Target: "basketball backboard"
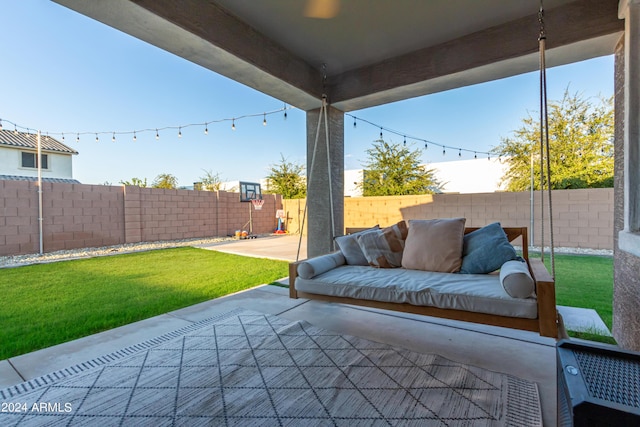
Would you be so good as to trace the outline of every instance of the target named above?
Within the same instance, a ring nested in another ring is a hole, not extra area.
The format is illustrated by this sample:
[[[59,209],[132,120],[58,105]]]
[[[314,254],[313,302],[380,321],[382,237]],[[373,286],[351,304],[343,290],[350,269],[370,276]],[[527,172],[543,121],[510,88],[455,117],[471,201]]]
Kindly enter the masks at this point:
[[[261,187],[259,183],[244,182],[240,182],[240,202],[247,202],[256,199],[262,199],[261,191]]]

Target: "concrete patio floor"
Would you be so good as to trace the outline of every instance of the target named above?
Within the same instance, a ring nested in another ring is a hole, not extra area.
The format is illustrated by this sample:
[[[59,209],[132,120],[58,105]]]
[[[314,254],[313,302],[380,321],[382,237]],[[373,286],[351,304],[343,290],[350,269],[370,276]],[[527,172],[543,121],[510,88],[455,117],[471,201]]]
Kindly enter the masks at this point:
[[[537,383],[541,400],[544,425],[556,425],[556,369],[555,340],[541,337],[534,333],[446,320],[408,314],[301,299],[290,299],[286,288],[264,285],[252,289],[185,308],[87,337],[5,360],[0,362],[0,388],[5,388],[121,349],[237,308],[244,308],[293,320],[304,320],[316,326],[425,353],[436,353],[452,360],[520,377]],[[206,248],[247,255],[291,260],[296,258],[298,236],[278,236],[239,241]]]

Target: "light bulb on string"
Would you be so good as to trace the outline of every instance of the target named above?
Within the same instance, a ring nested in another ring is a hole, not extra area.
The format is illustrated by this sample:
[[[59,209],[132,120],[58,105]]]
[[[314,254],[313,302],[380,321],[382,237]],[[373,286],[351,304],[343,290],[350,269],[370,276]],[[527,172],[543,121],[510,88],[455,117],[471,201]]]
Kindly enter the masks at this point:
[[[477,154],[478,153],[474,152],[474,159],[477,159]]]
[[[115,132],[113,132],[112,137],[112,142],[115,142],[116,138],[115,137]]]
[[[18,135],[17,127],[14,125],[14,134],[17,135]]]
[[[236,131],[234,130],[236,130],[235,123],[235,119],[232,119],[232,130]]]
[[[48,141],[49,139],[49,137],[48,132],[45,137],[45,140]]]
[[[156,133],[155,138],[157,140],[159,140],[160,136],[159,135],[158,129],[156,129]]]
[[[77,133],[76,140],[77,144],[80,140],[79,135],[79,133]]]
[[[136,131],[134,131],[133,140],[134,142],[138,140],[137,139]]]
[[[459,156],[460,158],[462,154],[461,153],[461,149],[459,149]]]
[[[490,162],[491,158],[490,160],[490,154],[487,154],[487,158]]]
[[[404,140],[403,144],[405,147],[407,143],[406,140],[406,136],[404,136]]]
[[[287,106],[285,103],[284,108],[284,116],[283,114],[284,120],[287,120]]]
[[[208,123],[205,123],[205,127],[204,134],[207,135],[208,135]]]
[[[267,126],[266,115],[266,113],[264,113],[263,118],[263,126]]]
[[[354,116],[354,120],[353,124],[354,130],[357,126],[356,119]]]
[[[442,155],[445,156],[446,155],[446,151],[444,147],[443,148]]]
[[[178,137],[181,138],[182,137],[181,128],[182,127],[179,128]]]
[[[427,150],[428,149],[428,145],[425,141],[424,149]]]
[[[97,144],[99,142],[99,138],[97,133],[94,135],[96,135],[95,140]]]
[[[64,133],[62,133],[62,141],[64,144],[65,138]]]

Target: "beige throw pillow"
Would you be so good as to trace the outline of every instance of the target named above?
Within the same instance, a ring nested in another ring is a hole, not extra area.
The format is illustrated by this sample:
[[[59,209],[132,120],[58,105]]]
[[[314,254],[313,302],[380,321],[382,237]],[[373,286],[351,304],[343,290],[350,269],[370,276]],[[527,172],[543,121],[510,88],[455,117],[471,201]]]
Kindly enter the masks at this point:
[[[455,218],[453,219],[409,220],[409,227],[402,260],[402,268],[427,271],[453,273],[459,271],[462,263],[462,254],[464,233],[466,218]]]
[[[382,229],[359,234],[357,238],[358,243],[363,253],[369,264],[374,267],[385,268],[393,268],[401,266],[402,256],[404,245],[404,240],[407,235],[407,227],[405,222],[402,221],[392,226]]]

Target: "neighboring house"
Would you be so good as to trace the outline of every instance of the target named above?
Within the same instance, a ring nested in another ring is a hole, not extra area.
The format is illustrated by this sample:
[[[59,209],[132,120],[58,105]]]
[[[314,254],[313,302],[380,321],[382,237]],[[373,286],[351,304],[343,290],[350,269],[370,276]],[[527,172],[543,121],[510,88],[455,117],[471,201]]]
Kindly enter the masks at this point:
[[[425,166],[429,169],[433,169],[436,179],[442,183],[442,193],[489,193],[499,191],[504,191],[504,186],[501,180],[507,169],[507,165],[502,163],[499,159],[485,159],[458,160],[449,162],[431,163]],[[345,196],[356,197],[362,196],[362,191],[359,186],[363,178],[363,170],[344,170]]]
[[[36,134],[6,130],[0,130],[0,180],[26,180],[33,181],[37,180],[38,173],[37,150],[37,138]],[[42,177],[43,181],[56,182],[80,183],[73,178],[72,165],[72,156],[79,153],[50,136],[42,135],[41,139]]]

